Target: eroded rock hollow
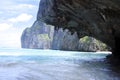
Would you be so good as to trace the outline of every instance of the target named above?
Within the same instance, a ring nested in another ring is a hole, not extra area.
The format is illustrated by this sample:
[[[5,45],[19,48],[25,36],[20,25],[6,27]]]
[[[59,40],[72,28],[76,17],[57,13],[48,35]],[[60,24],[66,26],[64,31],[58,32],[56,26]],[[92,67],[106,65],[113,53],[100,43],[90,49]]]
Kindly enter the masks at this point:
[[[54,25],[56,29],[62,28],[61,27],[65,29],[69,29],[72,33],[77,32],[79,38],[80,38],[87,35],[87,36],[91,36],[105,43],[111,47],[113,52],[114,56],[120,56],[120,19],[120,0],[41,0],[40,2],[37,20],[40,20],[48,24]]]

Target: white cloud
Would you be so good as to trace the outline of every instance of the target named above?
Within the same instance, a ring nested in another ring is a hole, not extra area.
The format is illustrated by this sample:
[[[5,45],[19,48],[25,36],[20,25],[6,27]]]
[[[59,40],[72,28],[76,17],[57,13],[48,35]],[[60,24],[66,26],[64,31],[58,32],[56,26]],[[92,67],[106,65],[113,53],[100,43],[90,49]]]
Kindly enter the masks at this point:
[[[4,31],[10,28],[12,26],[6,23],[0,23],[0,31]]]
[[[39,0],[4,0],[0,2],[0,47],[20,47],[20,38],[21,34],[23,31],[27,26],[31,26],[33,22],[34,21],[35,21],[37,11],[38,11]],[[6,14],[7,13],[9,14]]]
[[[15,5],[11,5],[8,7],[3,7],[8,11],[19,11],[32,10],[36,8],[37,6],[29,4],[13,4]]]
[[[33,16],[25,13],[23,13],[14,18],[9,19],[8,21],[13,22],[13,23],[16,22],[25,22],[30,20]]]
[[[1,14],[4,12],[0,11],[0,15]]]
[[[25,9],[23,8],[31,9],[36,7],[36,6],[29,4],[19,4],[19,5],[15,7],[18,9]]]
[[[1,46],[4,47],[20,47],[20,35],[19,37],[20,34],[16,32],[10,33],[12,32],[8,31],[6,32],[0,32],[0,39],[1,37],[0,41],[1,43],[0,44],[0,48]]]

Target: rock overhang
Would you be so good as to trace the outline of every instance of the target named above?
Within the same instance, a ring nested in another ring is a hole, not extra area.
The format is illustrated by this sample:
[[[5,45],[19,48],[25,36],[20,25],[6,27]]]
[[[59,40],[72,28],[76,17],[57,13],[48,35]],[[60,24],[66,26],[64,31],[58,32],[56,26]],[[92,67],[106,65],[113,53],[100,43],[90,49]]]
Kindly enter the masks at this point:
[[[88,35],[86,36],[91,36],[96,38],[96,39],[100,40],[110,46],[114,50],[120,46],[120,44],[118,40],[120,40],[120,35],[119,37],[120,31],[120,0],[41,0],[39,7],[38,15],[37,16],[37,20],[40,20],[48,24],[54,25],[57,28],[55,29],[60,28],[68,29],[72,32],[77,32],[79,38]],[[116,50],[120,51],[119,49]]]

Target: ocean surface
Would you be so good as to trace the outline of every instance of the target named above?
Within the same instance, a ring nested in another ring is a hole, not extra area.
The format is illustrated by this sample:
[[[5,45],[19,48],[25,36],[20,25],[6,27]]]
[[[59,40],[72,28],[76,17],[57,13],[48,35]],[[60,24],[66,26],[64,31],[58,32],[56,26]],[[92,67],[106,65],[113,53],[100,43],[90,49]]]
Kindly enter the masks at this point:
[[[0,48],[0,80],[120,80],[120,74],[118,69],[117,71],[115,67],[114,69],[112,65],[107,62],[105,58],[108,54],[110,52],[78,52],[68,51],[50,50],[44,50],[26,49],[10,49]]]

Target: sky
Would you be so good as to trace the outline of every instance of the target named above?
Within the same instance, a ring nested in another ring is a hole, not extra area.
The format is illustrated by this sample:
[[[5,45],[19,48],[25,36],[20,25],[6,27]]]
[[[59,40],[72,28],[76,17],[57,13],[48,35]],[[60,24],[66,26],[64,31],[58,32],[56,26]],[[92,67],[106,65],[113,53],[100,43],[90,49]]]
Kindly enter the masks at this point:
[[[0,48],[19,48],[21,47],[21,43],[20,40],[23,30],[27,27],[31,27],[34,22],[36,19],[36,17],[39,5],[40,0],[2,0],[0,3]]]

